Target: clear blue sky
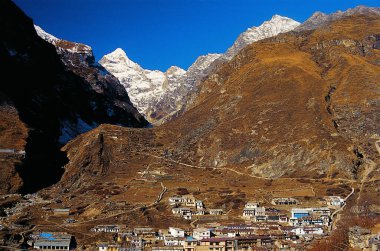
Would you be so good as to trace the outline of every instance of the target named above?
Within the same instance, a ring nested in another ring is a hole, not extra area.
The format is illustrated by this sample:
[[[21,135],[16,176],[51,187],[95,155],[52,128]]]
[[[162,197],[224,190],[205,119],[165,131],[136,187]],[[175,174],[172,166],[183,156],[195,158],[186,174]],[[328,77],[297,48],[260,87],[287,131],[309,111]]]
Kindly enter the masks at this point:
[[[91,46],[98,61],[105,54],[110,52],[119,47],[123,48],[131,59],[148,69],[156,69],[165,70],[172,65],[176,65],[186,69],[192,64],[199,55],[210,53],[220,53],[225,51],[234,41],[240,33],[253,26],[258,26],[264,21],[269,19],[275,14],[286,16],[301,22],[305,21],[314,12],[318,10],[327,13],[343,10],[360,5],[379,7],[380,0],[269,0],[259,1],[251,0],[15,0],[16,4],[40,26],[48,32],[60,38],[72,41],[81,42]]]

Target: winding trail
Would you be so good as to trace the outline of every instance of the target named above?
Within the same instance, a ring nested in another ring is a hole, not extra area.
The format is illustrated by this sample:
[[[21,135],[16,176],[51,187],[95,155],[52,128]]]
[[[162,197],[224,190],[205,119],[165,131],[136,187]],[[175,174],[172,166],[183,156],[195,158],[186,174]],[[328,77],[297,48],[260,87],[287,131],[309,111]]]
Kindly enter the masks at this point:
[[[167,186],[166,188],[162,182],[159,184],[161,184],[162,190],[159,194],[156,201],[152,204],[155,205],[156,205],[162,200],[163,196],[168,189],[167,190]]]
[[[343,210],[347,203],[346,204],[347,199],[348,199],[354,194],[355,190],[353,187],[351,188],[352,190],[344,199],[343,198],[344,202],[343,206],[338,209],[331,214],[331,218],[332,218],[339,212]]]

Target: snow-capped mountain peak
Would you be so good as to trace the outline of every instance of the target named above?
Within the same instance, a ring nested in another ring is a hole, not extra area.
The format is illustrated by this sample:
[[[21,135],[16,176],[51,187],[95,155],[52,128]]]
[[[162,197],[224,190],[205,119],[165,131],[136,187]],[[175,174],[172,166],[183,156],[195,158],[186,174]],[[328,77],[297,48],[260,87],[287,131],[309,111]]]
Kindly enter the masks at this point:
[[[101,60],[106,61],[107,61],[116,65],[117,64],[122,64],[126,67],[131,68],[138,70],[142,70],[141,66],[134,62],[128,57],[123,49],[119,48],[117,48],[112,52],[104,56]]]
[[[169,67],[165,73],[168,77],[176,76],[180,76],[185,74],[186,72],[185,70],[177,66],[171,66],[170,69]]]
[[[300,23],[290,18],[281,16],[276,14],[268,21],[266,21],[258,27],[254,27],[248,28],[245,32],[241,33],[235,42],[227,51],[223,57],[228,60],[235,56],[241,49],[250,44],[257,41],[274,36],[279,35],[277,34],[291,31],[301,24]]]
[[[274,36],[280,33],[290,31],[299,25],[299,23],[289,18],[278,15],[274,15],[270,20],[257,27],[252,27],[248,29],[240,35],[231,48],[224,54],[210,54],[199,56],[193,64],[189,67],[187,71],[175,66],[170,67],[166,72],[145,70],[136,63],[130,60],[122,49],[118,48],[113,52],[103,57],[99,62],[103,66],[110,72],[118,78],[121,83],[125,86],[133,103],[142,114],[151,122],[156,122],[160,123],[169,119],[179,111],[183,111],[191,101],[188,100],[190,96],[196,93],[198,85],[203,78],[210,74],[217,64],[216,61],[228,61],[240,51],[244,47],[256,41],[266,38]]]

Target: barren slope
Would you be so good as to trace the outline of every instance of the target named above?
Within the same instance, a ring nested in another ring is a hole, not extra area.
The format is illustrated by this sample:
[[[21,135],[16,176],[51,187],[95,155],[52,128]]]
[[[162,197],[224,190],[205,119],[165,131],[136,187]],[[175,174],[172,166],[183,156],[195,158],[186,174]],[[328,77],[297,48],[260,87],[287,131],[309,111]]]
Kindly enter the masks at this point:
[[[251,45],[207,78],[201,89],[195,104],[185,115],[160,127],[149,129],[127,129],[104,126],[79,137],[64,147],[70,161],[59,187],[75,190],[89,182],[107,180],[137,178],[145,170],[161,170],[178,182],[183,179],[194,185],[199,185],[199,175],[209,168],[220,170],[218,180],[224,180],[223,173],[245,174],[249,177],[278,178],[300,178],[345,180],[351,182],[376,182],[379,156],[374,143],[379,133],[379,71],[379,51],[377,47],[380,31],[380,16],[353,16],[335,22],[328,26],[315,31],[280,35]]]

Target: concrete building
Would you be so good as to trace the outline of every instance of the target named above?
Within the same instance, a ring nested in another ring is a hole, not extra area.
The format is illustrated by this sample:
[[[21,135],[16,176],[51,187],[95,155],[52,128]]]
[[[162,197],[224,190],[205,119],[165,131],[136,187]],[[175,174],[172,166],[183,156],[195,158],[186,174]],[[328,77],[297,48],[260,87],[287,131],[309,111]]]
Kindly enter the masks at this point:
[[[255,210],[255,216],[265,216],[266,214],[266,212],[265,207],[257,207]]]
[[[327,205],[330,206],[338,208],[343,206],[345,202],[344,203],[344,199],[343,199],[339,196],[325,196],[324,198],[326,202]]]
[[[243,217],[249,219],[250,219],[250,218],[255,216],[256,209],[254,208],[244,208],[243,211]]]
[[[195,251],[195,250],[197,246],[198,240],[192,237],[192,236],[188,236],[190,237],[187,237],[185,241],[183,246],[184,250],[185,251]]]
[[[151,247],[151,250],[154,251],[182,251],[184,250],[183,246],[154,246],[156,247]]]
[[[197,228],[193,230],[193,237],[198,240],[201,240],[206,238],[210,238],[212,233],[210,229],[206,228]]]
[[[200,200],[196,200],[195,203],[196,209],[200,210],[198,209],[204,209],[204,205],[202,201]]]
[[[169,227],[169,229],[168,233],[174,237],[183,237],[181,238],[185,237],[185,231],[179,228],[171,227]]]
[[[37,238],[34,242],[33,246],[35,249],[50,250],[70,250],[71,246],[71,244],[72,236],[66,233],[61,233],[59,232],[57,233],[44,232],[39,234]]]
[[[209,212],[210,215],[222,215],[223,213],[223,209],[210,209]]]
[[[114,233],[118,233],[119,232],[121,227],[116,225],[100,225],[93,227],[91,230],[91,231],[96,232]]]
[[[309,208],[292,208],[291,211],[291,218],[300,219],[298,218],[306,217],[310,215],[311,209]]]
[[[298,204],[298,200],[297,200],[293,198],[283,197],[285,198],[273,198],[271,202],[274,205],[294,205]]]
[[[245,208],[250,209],[254,209],[260,206],[260,203],[258,202],[247,202],[245,206]]]
[[[164,245],[167,246],[183,246],[185,241],[185,238],[169,236],[165,236],[164,239]]]

